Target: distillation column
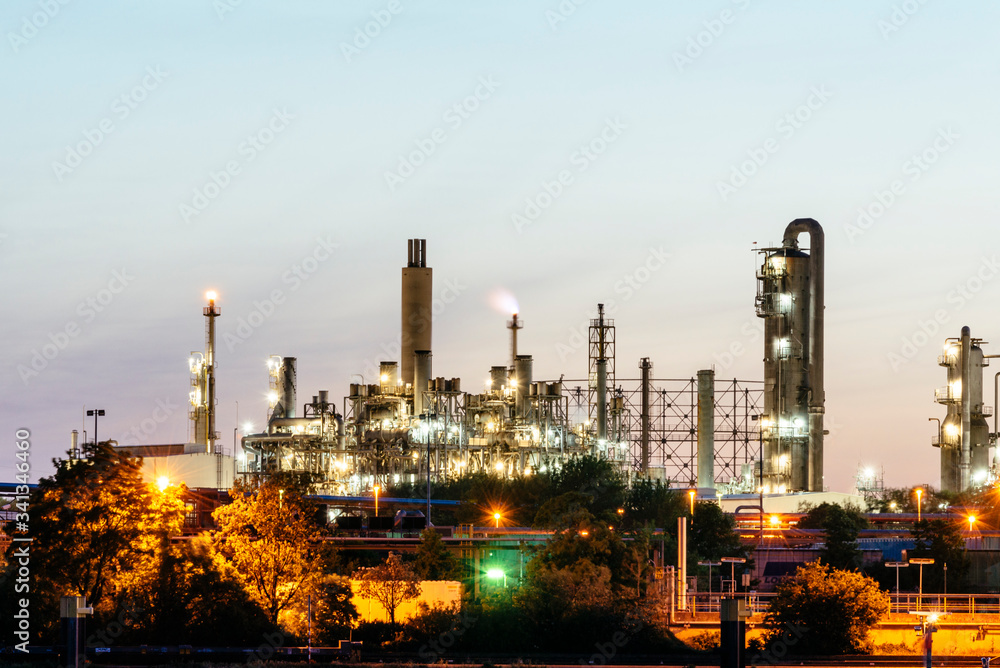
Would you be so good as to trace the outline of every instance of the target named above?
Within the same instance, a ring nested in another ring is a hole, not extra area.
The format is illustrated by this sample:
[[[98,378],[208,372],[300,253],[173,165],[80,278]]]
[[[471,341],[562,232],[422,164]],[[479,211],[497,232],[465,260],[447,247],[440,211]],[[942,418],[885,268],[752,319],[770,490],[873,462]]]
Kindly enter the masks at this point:
[[[946,341],[943,354],[938,358],[939,365],[947,368],[947,386],[935,391],[935,401],[946,406],[947,412],[932,443],[940,448],[941,490],[961,493],[987,481],[989,466],[989,426],[986,419],[991,413],[991,407],[983,405],[982,388],[983,368],[988,365],[981,347],[982,339],[972,339],[970,327],[963,327],[959,338],[951,338]]]
[[[821,226],[813,219],[797,219],[786,227],[782,247],[761,249],[763,261],[757,273],[756,314],[765,320],[764,335],[764,409],[760,422],[762,447],[763,484],[772,491],[823,491],[823,450],[825,398],[823,374],[824,358],[823,334],[824,330],[824,235]],[[799,250],[798,237],[803,232],[810,234],[809,253]]]

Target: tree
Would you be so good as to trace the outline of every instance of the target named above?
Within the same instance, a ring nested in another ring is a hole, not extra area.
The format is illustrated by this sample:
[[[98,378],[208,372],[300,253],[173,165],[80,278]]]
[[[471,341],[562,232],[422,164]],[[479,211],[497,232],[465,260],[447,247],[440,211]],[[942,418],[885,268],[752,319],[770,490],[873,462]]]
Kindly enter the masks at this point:
[[[155,568],[169,536],[181,530],[184,509],[177,486],[161,491],[143,481],[140,461],[105,444],[85,444],[82,459],[54,461],[56,472],[52,477],[42,478],[30,501],[33,542],[31,547],[32,595],[40,614],[33,613],[33,625],[50,642],[55,640],[60,596],[83,595],[94,609],[97,623],[106,624],[115,612],[114,589],[124,585],[125,576],[147,575]]]
[[[837,504],[825,502],[808,511],[798,524],[799,528],[808,529],[822,529],[825,533],[825,543],[820,554],[820,561],[838,569],[856,570],[860,567],[861,555],[856,543],[859,532],[868,526],[867,520],[861,512],[855,508],[845,508]]]
[[[353,602],[353,595],[349,579],[345,577],[329,574],[318,577],[310,586],[307,592],[308,596],[300,596],[295,604],[285,609],[280,617],[281,625],[286,631],[295,636],[304,644],[309,632],[309,608],[312,613],[312,644],[333,645],[349,636],[351,628],[359,617],[358,612]]]
[[[950,575],[949,590],[953,592],[961,592],[969,567],[969,562],[959,524],[945,520],[925,520],[915,523],[911,532],[915,541],[915,547],[909,556],[916,557],[931,558],[935,560],[935,564],[923,567],[923,591],[928,592],[942,592],[944,584],[944,564],[948,564],[948,571]]]
[[[359,581],[358,593],[364,597],[374,599],[380,603],[389,614],[391,625],[396,626],[395,613],[399,606],[406,601],[416,598],[420,594],[419,580],[413,569],[403,562],[398,553],[390,553],[385,562],[381,565],[356,571],[352,579]]]
[[[422,580],[459,580],[462,575],[462,565],[446,548],[439,533],[431,529],[425,529],[421,534],[421,539],[416,551],[416,558],[413,564],[414,573]]]
[[[866,653],[870,650],[867,638],[868,631],[889,613],[890,595],[880,589],[874,580],[856,572],[836,569],[818,562],[811,562],[798,568],[796,575],[778,584],[776,594],[765,617],[765,625],[773,636],[791,632],[801,637],[801,641],[788,647],[790,651],[820,655],[829,655],[847,653]]]
[[[214,535],[216,547],[235,566],[250,594],[266,612],[270,621],[276,623],[281,612],[294,601],[321,571],[322,553],[319,530],[313,520],[314,511],[296,489],[281,489],[276,481],[268,481],[255,489],[238,484],[231,490],[232,502],[215,510],[213,514],[218,530]]]

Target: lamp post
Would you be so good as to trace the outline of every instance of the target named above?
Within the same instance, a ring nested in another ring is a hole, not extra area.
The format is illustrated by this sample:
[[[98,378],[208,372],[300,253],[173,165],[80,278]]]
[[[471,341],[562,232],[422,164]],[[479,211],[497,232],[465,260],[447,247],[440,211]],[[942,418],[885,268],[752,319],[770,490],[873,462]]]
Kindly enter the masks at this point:
[[[378,510],[378,503],[380,487],[376,484],[373,489],[374,491],[375,509],[375,513],[376,519],[379,515]]]
[[[898,613],[899,607],[899,569],[904,568],[909,566],[909,562],[886,562],[884,566],[896,569],[896,608]]]
[[[922,488],[918,488],[915,490],[917,497],[917,502],[918,500],[917,506],[918,522],[921,522],[922,496],[923,492]]]
[[[920,568],[919,573],[918,607],[918,611],[922,605],[922,569],[923,565],[931,565],[935,563],[934,559],[928,558],[912,558],[908,561],[913,564],[917,564]]]
[[[495,527],[498,528],[499,526],[499,522],[502,516],[500,512],[495,512],[493,516],[493,517],[495,521]]]
[[[690,504],[690,513],[692,517],[692,521],[693,523],[694,507],[695,507],[696,491],[692,488],[688,493]]]
[[[734,594],[736,589],[735,580],[735,564],[740,563],[742,564],[746,562],[746,558],[732,557],[724,557],[719,560],[723,563],[730,563],[731,567],[731,578],[733,590]]]
[[[105,416],[105,409],[89,409],[85,412],[87,416],[93,416],[95,424],[94,435],[94,442],[95,448],[98,443],[97,432],[97,420],[98,416]]]
[[[284,490],[280,488],[279,493],[279,509],[280,511],[283,507],[283,500]]]
[[[708,596],[709,610],[711,610],[712,581],[712,566],[720,566],[722,562],[701,561],[697,563],[700,566],[707,566],[709,570],[708,587]]]

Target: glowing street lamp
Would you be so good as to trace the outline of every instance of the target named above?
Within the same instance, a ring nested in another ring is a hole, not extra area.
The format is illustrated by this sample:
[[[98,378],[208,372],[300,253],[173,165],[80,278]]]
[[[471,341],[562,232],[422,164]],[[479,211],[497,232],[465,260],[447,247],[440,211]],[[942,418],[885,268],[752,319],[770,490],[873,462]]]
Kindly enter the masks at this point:
[[[500,512],[495,512],[493,516],[493,517],[495,521],[495,527],[497,528],[499,527],[499,523],[502,516]]]
[[[280,488],[279,493],[279,510],[283,508],[283,500],[284,490]]]
[[[690,513],[693,519],[696,494],[696,490],[692,489],[688,491],[690,503]]]
[[[934,564],[934,559],[930,558],[912,558],[908,561],[919,566],[919,582],[918,605],[918,611],[921,607],[922,601],[922,569],[923,565],[930,565]]]
[[[506,572],[502,569],[496,568],[492,568],[487,570],[487,578],[494,580],[503,580],[504,587],[506,587]]]
[[[917,488],[915,491],[917,496],[917,500],[918,522],[921,521],[921,515],[922,503],[921,501],[923,492],[922,488]]]
[[[972,532],[974,523],[975,523],[977,519],[975,515],[969,515],[968,517],[969,529],[970,533]]]
[[[375,516],[378,517],[378,503],[380,488],[377,484],[373,489],[374,490],[375,510]]]

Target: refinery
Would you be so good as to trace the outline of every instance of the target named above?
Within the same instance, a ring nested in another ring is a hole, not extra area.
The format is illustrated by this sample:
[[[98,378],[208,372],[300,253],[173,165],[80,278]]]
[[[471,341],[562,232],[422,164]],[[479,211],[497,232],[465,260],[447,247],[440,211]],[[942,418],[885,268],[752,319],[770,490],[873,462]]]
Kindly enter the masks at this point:
[[[587,375],[579,379],[534,377],[532,355],[518,348],[518,333],[525,325],[519,312],[509,314],[509,356],[483,360],[484,385],[433,374],[432,275],[426,239],[408,239],[401,275],[399,359],[381,361],[376,383],[351,383],[345,397],[332,396],[326,388],[299,396],[296,357],[274,354],[260,383],[268,388],[269,408],[262,430],[244,435],[234,456],[223,455],[215,422],[216,321],[222,314],[214,293],[207,294],[205,350],[191,354],[190,442],[182,445],[120,446],[142,457],[149,478],[166,473],[192,487],[227,489],[239,478],[261,480],[278,473],[305,474],[324,495],[352,496],[400,482],[441,481],[481,470],[509,478],[559,468],[568,460],[587,455],[610,461],[629,479],[647,478],[694,490],[703,498],[756,494],[774,496],[829,493],[824,483],[824,311],[824,231],[814,219],[796,219],[786,226],[780,246],[757,249],[755,313],[763,321],[763,380],[722,379],[711,369],[691,369],[689,378],[656,378],[650,358],[616,360],[616,326],[600,303],[589,326]],[[932,394],[946,409],[931,444],[940,450],[941,490],[962,491],[994,481],[996,467],[989,454],[998,433],[986,420],[994,411],[983,403],[983,368],[989,364],[981,340],[964,327],[957,337],[946,339],[939,364],[946,369],[947,385]]]

